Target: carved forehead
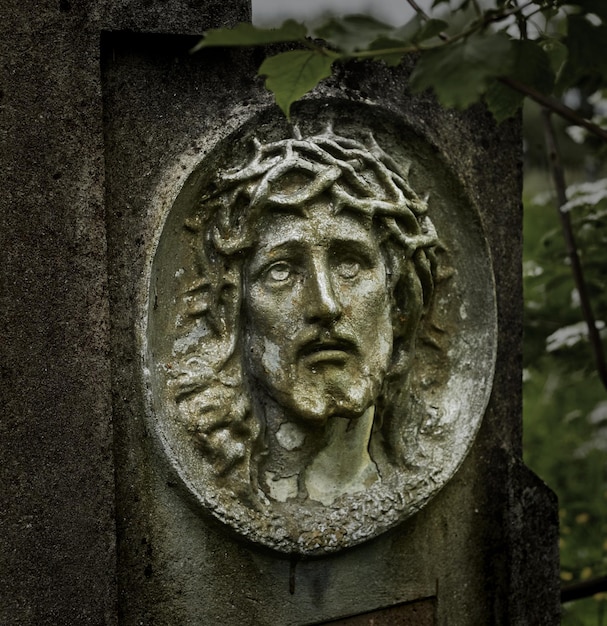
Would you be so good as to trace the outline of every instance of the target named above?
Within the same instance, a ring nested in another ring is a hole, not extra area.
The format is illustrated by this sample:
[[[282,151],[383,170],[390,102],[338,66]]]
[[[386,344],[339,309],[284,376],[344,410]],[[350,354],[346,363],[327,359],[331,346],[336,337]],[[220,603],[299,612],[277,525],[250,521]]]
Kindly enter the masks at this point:
[[[258,235],[258,245],[262,246],[270,244],[279,245],[291,241],[320,245],[328,245],[334,241],[373,241],[378,239],[376,231],[373,227],[373,222],[364,215],[346,210],[336,213],[330,201],[322,197],[312,201],[302,210],[297,207],[293,209],[287,207],[278,209],[274,208],[265,211],[257,223],[256,228]]]

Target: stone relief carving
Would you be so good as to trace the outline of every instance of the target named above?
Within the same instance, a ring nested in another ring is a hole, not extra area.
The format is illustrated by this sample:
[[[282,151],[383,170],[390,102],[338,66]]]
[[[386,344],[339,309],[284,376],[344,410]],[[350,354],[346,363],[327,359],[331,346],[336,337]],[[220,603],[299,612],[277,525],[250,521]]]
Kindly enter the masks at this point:
[[[459,268],[434,221],[426,189],[413,189],[407,166],[382,149],[370,128],[334,129],[330,115],[319,129],[291,129],[291,136],[255,132],[253,124],[240,140],[233,159],[195,175],[183,201],[177,201],[164,226],[151,274],[154,294],[145,331],[152,425],[177,472],[205,510],[251,540],[282,551],[316,554],[348,547],[386,530],[419,509],[452,475],[470,446],[489,394],[494,355],[494,305],[489,260],[481,237],[463,224],[472,241],[472,252],[485,256]],[[489,293],[480,296],[481,302],[470,302],[465,283],[479,278]],[[472,315],[476,330],[466,323],[466,308],[480,304],[482,313]],[[471,365],[481,354],[483,372]],[[442,215],[446,225],[454,216]]]

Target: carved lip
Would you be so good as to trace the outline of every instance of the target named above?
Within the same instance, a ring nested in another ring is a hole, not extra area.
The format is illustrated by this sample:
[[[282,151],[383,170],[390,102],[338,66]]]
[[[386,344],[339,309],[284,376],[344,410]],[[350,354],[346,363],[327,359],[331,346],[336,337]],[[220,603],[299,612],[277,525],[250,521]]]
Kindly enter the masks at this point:
[[[347,357],[357,353],[357,348],[355,343],[351,340],[340,337],[330,337],[325,337],[315,338],[309,341],[305,342],[299,351],[300,358],[304,358],[309,362],[344,362]]]

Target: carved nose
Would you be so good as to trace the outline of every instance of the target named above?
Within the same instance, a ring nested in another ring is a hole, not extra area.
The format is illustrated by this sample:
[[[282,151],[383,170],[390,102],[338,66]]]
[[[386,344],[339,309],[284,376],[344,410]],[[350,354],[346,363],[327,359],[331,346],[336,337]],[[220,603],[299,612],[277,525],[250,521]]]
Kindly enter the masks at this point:
[[[304,305],[306,321],[328,323],[335,321],[341,316],[341,306],[335,294],[332,283],[330,274],[326,267],[315,267],[313,272],[307,278],[307,288],[305,292],[305,300]]]

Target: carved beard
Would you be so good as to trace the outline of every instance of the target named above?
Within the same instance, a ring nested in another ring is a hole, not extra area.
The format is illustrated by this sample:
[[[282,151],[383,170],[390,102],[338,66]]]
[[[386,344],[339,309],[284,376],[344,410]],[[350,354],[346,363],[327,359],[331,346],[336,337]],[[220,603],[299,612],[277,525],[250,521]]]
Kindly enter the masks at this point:
[[[391,357],[391,343],[381,337],[372,355],[363,359],[354,346],[350,352],[335,350],[301,351],[288,346],[277,346],[266,338],[248,336],[246,367],[256,386],[260,386],[288,415],[309,425],[324,425],[330,417],[336,416],[352,419],[358,418],[376,401],[381,389]]]

